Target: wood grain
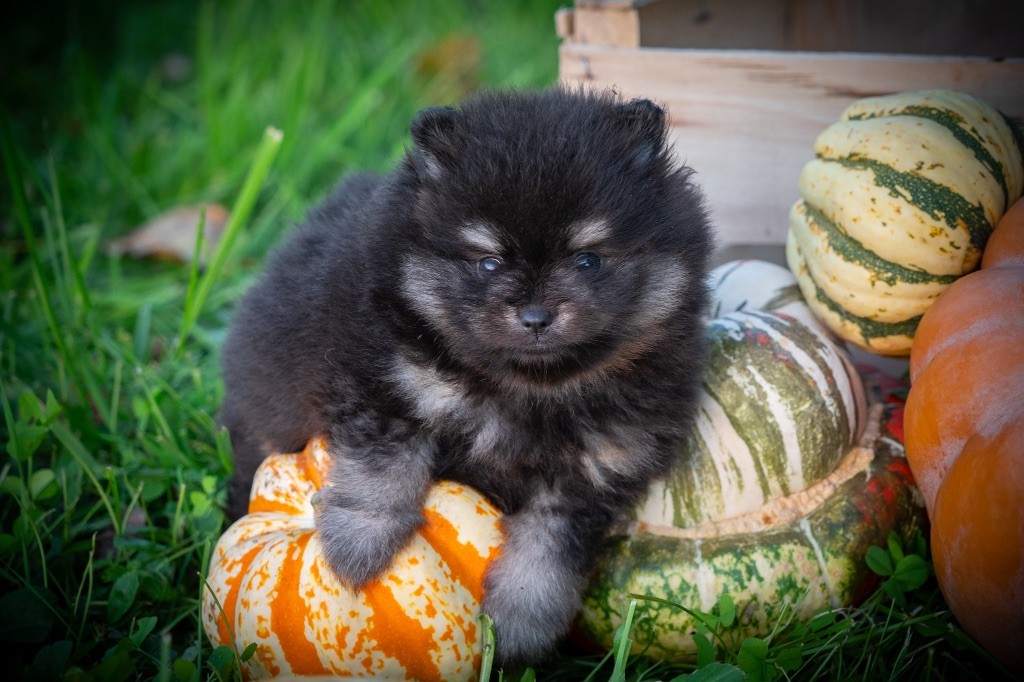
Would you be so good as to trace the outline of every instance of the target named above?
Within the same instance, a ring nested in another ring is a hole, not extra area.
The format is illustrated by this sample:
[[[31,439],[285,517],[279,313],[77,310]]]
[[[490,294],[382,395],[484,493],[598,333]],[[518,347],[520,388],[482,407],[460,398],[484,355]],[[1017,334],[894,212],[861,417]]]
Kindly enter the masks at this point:
[[[813,141],[823,129],[837,120],[842,111],[857,98],[928,88],[953,88],[974,94],[1002,111],[1020,126],[1024,123],[1024,60],[995,61],[980,58],[734,50],[628,49],[565,44],[560,49],[560,72],[563,82],[583,82],[589,87],[615,87],[626,97],[647,97],[668,107],[678,159],[695,168],[709,198],[721,243],[783,243],[788,229],[788,210],[797,197],[797,180],[803,165],[813,157]]]
[[[620,15],[625,9],[639,15],[639,46],[648,47],[833,51],[1017,58],[1024,57],[1024,42],[1020,36],[1020,26],[1024,24],[1024,2],[1017,0],[811,0],[576,0],[574,7],[593,13],[603,11]],[[590,35],[573,36],[574,43],[623,46],[622,42],[608,42],[592,29]]]
[[[640,32],[639,15],[634,8],[613,6],[597,7],[575,6],[573,12],[571,42],[583,44],[633,48],[640,47]]]

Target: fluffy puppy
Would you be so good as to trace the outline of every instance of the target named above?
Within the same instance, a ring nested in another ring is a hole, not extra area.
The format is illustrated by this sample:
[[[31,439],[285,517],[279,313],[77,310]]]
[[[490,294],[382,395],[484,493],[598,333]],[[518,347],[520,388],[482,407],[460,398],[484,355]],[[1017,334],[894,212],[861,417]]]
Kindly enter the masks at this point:
[[[295,451],[314,435],[326,434],[332,462],[328,485],[321,493],[315,520],[326,558],[339,577],[357,589],[380,575],[424,521],[421,506],[432,481],[448,478],[478,488],[503,511],[504,550],[486,574],[484,608],[496,624],[499,656],[507,665],[531,662],[546,654],[569,627],[602,541],[610,526],[674,460],[675,444],[690,426],[703,362],[702,322],[707,296],[704,280],[712,240],[701,196],[687,168],[675,165],[667,147],[665,113],[649,101],[557,88],[539,92],[502,92],[479,95],[457,108],[427,108],[411,123],[413,146],[393,174],[354,176],[341,184],[267,264],[265,274],[240,302],[222,354],[226,392],[221,419],[231,434],[236,467],[232,493],[235,516],[243,511],[254,470],[270,451]]]

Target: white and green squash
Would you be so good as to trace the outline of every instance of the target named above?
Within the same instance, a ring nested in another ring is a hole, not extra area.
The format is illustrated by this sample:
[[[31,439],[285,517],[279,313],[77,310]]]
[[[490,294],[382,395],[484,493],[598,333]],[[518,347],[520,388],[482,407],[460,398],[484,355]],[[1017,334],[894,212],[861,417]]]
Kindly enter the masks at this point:
[[[1024,169],[1020,142],[1004,117],[989,105],[966,93],[946,90],[929,90],[863,99],[853,104],[817,138],[814,148],[816,158],[804,167],[799,180],[800,200],[791,208],[787,260],[811,309],[836,335],[869,351],[887,355],[907,355],[920,317],[947,286],[976,267],[993,226],[1024,189]]]
[[[873,579],[862,558],[870,544],[883,544],[892,529],[906,535],[921,518],[908,471],[896,442],[879,438],[880,404],[868,411],[861,379],[845,355],[820,329],[802,300],[795,280],[785,268],[757,261],[741,261],[724,265],[712,273],[715,302],[707,330],[711,348],[697,422],[670,477],[654,484],[626,532],[613,538],[584,602],[580,622],[585,635],[609,647],[630,594],[641,594],[707,613],[725,592],[744,610],[736,636],[768,635],[774,622],[770,612],[785,603],[802,619],[821,608],[852,603]],[[634,649],[658,658],[686,659],[697,651],[691,634],[698,622],[684,610],[654,601],[642,603],[633,624]]]
[[[865,401],[861,380],[843,352],[817,329],[792,277],[784,268],[760,261],[741,261],[726,265],[712,273],[713,317],[705,329],[712,348],[702,388],[703,393],[690,446],[695,452],[688,464],[653,486],[637,519],[645,523],[686,527],[751,513],[771,499],[797,492],[828,475],[859,437],[865,414]]]

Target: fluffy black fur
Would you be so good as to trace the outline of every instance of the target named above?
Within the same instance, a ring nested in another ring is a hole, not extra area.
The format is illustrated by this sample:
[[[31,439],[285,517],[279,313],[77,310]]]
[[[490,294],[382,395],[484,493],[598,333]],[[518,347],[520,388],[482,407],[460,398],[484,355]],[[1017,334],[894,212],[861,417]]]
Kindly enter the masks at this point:
[[[345,181],[268,262],[265,274],[240,303],[222,355],[227,390],[221,419],[231,433],[236,466],[232,495],[235,516],[242,512],[255,469],[268,452],[299,450],[313,435],[326,434],[332,457],[330,484],[321,493],[316,522],[327,560],[341,578],[356,588],[379,576],[423,521],[421,504],[434,479],[462,481],[485,493],[503,512],[504,551],[486,575],[484,609],[496,623],[499,655],[508,665],[541,658],[570,625],[607,529],[673,462],[674,445],[690,426],[703,359],[702,322],[707,296],[704,280],[712,240],[701,196],[687,168],[673,165],[663,110],[646,100],[622,101],[611,94],[557,90],[479,95],[458,108],[425,109],[411,125],[414,146],[393,174],[359,175]]]

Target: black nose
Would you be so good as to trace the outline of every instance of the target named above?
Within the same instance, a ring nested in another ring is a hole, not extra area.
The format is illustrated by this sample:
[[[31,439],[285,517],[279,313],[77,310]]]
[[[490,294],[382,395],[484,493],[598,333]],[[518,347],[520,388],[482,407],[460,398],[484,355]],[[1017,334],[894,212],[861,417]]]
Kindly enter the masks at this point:
[[[547,308],[541,305],[535,304],[531,304],[522,309],[519,316],[524,329],[533,333],[538,334],[546,332],[550,325],[554,317],[553,313]]]

